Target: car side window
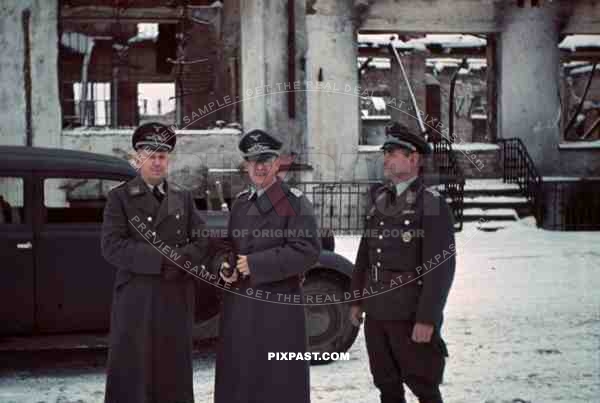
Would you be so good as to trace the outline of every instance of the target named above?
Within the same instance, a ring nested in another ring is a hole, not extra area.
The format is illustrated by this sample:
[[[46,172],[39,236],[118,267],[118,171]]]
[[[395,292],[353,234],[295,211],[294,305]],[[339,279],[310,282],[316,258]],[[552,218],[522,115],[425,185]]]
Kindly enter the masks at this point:
[[[23,178],[15,177],[0,177],[0,225],[12,225],[24,223],[24,183]]]
[[[52,224],[63,223],[101,223],[103,219],[103,210],[105,205],[108,192],[114,187],[120,184],[122,181],[110,179],[94,178],[46,178],[44,181],[44,204],[46,211],[46,223]]]

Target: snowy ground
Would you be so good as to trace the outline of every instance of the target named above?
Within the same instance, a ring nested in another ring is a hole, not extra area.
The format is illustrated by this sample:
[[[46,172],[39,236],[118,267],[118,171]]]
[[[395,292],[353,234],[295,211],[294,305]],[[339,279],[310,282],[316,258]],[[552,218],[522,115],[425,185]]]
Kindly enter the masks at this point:
[[[597,402],[600,396],[600,233],[541,231],[521,221],[497,232],[479,232],[471,223],[457,236],[458,262],[456,279],[448,303],[444,333],[450,353],[443,390],[447,403],[487,402],[552,402]],[[102,402],[104,379],[102,363],[92,364],[89,359],[87,364],[71,367],[5,370],[0,371],[0,402]],[[378,394],[371,382],[362,330],[357,340],[349,352],[351,360],[311,368],[312,402],[378,402]],[[196,403],[212,402],[214,367],[214,354],[208,352],[197,355],[194,372]],[[358,242],[356,237],[336,239],[338,252],[353,260]]]

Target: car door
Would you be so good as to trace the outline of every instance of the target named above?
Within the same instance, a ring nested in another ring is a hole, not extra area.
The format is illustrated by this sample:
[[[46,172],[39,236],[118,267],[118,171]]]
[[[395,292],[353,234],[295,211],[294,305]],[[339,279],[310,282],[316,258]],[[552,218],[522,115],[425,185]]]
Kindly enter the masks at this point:
[[[73,174],[55,175],[40,177],[40,185],[43,190],[43,202],[41,208],[39,239],[37,247],[36,296],[37,320],[40,330],[46,332],[89,331],[103,331],[108,329],[115,269],[105,261],[101,254],[100,240],[103,211],[109,190],[122,182],[127,177]]]
[[[1,172],[0,177],[0,329],[0,334],[7,335],[27,334],[34,330],[34,317],[35,313],[34,296],[34,241],[31,210],[32,187],[31,174],[23,172]]]

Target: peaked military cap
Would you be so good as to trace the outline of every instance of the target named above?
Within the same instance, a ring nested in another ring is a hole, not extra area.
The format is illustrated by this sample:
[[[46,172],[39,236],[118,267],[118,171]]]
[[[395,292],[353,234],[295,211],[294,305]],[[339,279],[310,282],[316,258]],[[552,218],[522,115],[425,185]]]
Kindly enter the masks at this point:
[[[176,134],[171,128],[161,123],[155,122],[151,122],[139,126],[134,132],[132,138],[132,145],[135,150],[144,149],[152,151],[163,151],[170,152],[174,149],[176,142]]]
[[[279,155],[282,144],[283,143],[273,136],[262,130],[257,129],[248,132],[241,138],[238,147],[245,159],[256,159],[258,160]]]
[[[396,122],[386,128],[386,140],[380,150],[391,150],[397,148],[402,148],[410,151],[417,152],[425,155],[431,153],[431,148],[423,136],[413,133],[405,126]]]

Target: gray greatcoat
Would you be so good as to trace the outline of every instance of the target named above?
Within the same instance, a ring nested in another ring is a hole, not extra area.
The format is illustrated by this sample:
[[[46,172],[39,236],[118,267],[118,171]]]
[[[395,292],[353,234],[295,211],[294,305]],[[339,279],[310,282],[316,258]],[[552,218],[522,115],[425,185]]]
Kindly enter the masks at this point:
[[[163,274],[165,261],[159,249],[170,255],[181,265],[186,261],[199,265],[207,263],[207,240],[200,238],[204,224],[196,211],[190,193],[169,182],[165,199],[160,204],[140,176],[110,191],[104,213],[102,232],[102,252],[107,261],[117,268],[113,299],[105,401],[109,403],[177,403],[193,402],[192,374],[192,329],[194,313],[194,288],[193,277],[184,273],[175,278],[168,279]]]
[[[251,274],[249,278],[233,284],[232,289],[238,289],[236,293],[226,292],[224,298],[216,372],[215,403],[306,403],[310,401],[309,390],[309,361],[284,361],[268,360],[268,352],[290,352],[303,353],[307,351],[307,342],[304,307],[294,302],[303,302],[303,297],[300,275],[315,264],[320,252],[320,243],[312,206],[305,196],[295,189],[291,189],[284,183],[278,181],[259,197],[253,192],[242,193],[233,204],[228,229],[235,254],[247,255]],[[257,300],[244,297],[250,293],[255,296],[260,295]],[[280,304],[286,301],[292,305]]]

